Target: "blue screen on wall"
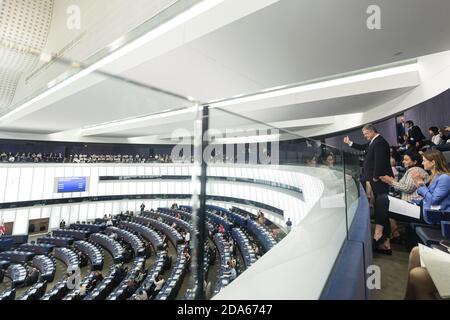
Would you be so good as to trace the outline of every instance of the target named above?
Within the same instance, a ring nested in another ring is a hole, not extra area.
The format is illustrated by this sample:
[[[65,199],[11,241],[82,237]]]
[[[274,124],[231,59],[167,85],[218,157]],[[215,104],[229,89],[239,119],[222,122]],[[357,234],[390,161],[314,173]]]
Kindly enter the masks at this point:
[[[76,192],[85,192],[87,187],[87,177],[64,177],[62,178],[57,178],[57,193]]]

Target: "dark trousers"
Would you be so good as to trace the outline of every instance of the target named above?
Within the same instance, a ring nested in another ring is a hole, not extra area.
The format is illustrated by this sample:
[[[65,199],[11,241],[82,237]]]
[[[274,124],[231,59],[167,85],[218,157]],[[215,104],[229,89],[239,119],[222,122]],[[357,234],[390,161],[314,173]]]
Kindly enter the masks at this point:
[[[374,197],[374,213],[375,223],[383,226],[383,236],[390,237],[391,231],[389,219],[389,201],[388,197],[389,189],[389,185],[386,184],[380,181],[375,182],[371,181],[370,183],[373,191]]]

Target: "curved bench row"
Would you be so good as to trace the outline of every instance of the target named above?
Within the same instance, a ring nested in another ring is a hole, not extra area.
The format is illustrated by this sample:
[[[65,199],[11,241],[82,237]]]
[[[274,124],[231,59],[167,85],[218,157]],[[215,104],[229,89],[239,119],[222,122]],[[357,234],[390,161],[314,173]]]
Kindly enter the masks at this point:
[[[136,277],[139,271],[139,270],[143,270],[145,267],[145,257],[137,257],[134,262],[131,268],[126,276],[118,286],[113,291],[107,298],[107,300],[117,300],[126,299],[130,297],[134,292],[132,293],[128,296],[126,296],[127,293],[125,289],[126,289],[128,280],[129,280]]]
[[[75,289],[70,291],[63,299],[64,300],[73,300],[77,297],[78,297],[80,293],[80,289],[78,288]],[[93,280],[95,276],[95,272],[90,272],[89,274],[82,279],[82,281],[80,281],[80,285],[79,287],[86,285],[86,286]]]
[[[56,272],[56,268],[55,264],[53,260],[47,256],[43,255],[36,255],[33,259],[32,264],[33,262],[33,266],[39,270],[41,275],[41,279],[46,281],[51,282],[55,279],[54,278]]]
[[[145,225],[150,225],[159,230],[163,233],[167,235],[170,241],[176,246],[179,244],[184,243],[184,239],[183,238],[177,230],[166,224],[160,221],[151,218],[138,216],[133,218],[133,221]]]
[[[267,229],[255,221],[250,219],[251,220],[248,220],[247,228],[258,240],[261,244],[266,253],[269,250],[274,247],[277,243],[272,236],[267,230]]]
[[[138,289],[137,292],[132,295],[131,299],[135,300],[137,293],[141,290],[148,290],[151,286],[153,283],[153,279],[157,277],[158,275],[162,274],[162,270],[164,265],[164,260],[166,255],[166,251],[158,251],[158,253],[157,253],[152,267],[148,272],[147,276],[142,283]]]
[[[176,293],[181,285],[184,276],[186,263],[186,259],[184,255],[184,250],[186,246],[184,245],[177,245],[177,258],[170,275],[162,288],[156,297],[156,300],[166,300],[175,298]]]
[[[31,261],[35,254],[31,252],[21,251],[8,251],[0,253],[0,260],[11,261],[9,262],[18,263],[26,263],[30,261]]]
[[[15,299],[16,291],[16,289],[14,288],[10,288],[0,293],[0,301],[13,300]]]
[[[54,249],[54,256],[65,263],[68,268],[70,267],[74,269],[78,268],[80,262],[77,255],[76,255],[74,251],[67,248],[60,247]]]
[[[106,225],[104,224],[94,224],[78,223],[74,223],[70,225],[70,229],[77,230],[83,230],[87,231],[91,233],[96,233],[100,232],[105,229]]]
[[[59,237],[72,238],[78,240],[84,240],[88,238],[91,233],[90,231],[82,230],[62,229],[64,230],[54,230],[51,234],[55,237]]]
[[[28,244],[23,244],[19,246],[19,250],[29,252],[31,252],[38,255],[47,255],[52,252],[55,245],[53,244],[40,243],[36,244],[30,244],[26,243]]]
[[[257,260],[256,256],[249,239],[248,238],[241,229],[237,228],[233,228],[232,231],[232,235],[239,247],[242,255],[244,259],[245,264],[247,268],[251,266]]]
[[[90,240],[98,244],[104,248],[112,255],[114,263],[118,263],[122,261],[123,259],[123,254],[124,250],[120,243],[114,240],[103,234],[97,233],[90,235]]]
[[[52,244],[56,246],[57,247],[65,247],[73,245],[74,239],[70,237],[62,237],[49,236],[45,237],[42,237],[37,239],[38,244],[39,243],[48,244]]]
[[[162,249],[163,245],[163,241],[161,236],[155,231],[150,228],[134,222],[126,221],[121,221],[119,226],[125,227],[138,233],[144,238],[150,242],[155,250],[156,251]]]
[[[220,232],[213,235],[213,241],[219,251],[220,259],[220,266],[218,274],[218,279],[215,287],[214,294],[217,294],[223,287],[227,286],[230,282],[230,276],[225,274],[227,270],[227,265],[228,261],[232,258],[232,254],[228,245]]]
[[[45,281],[43,282],[39,282],[31,286],[24,294],[20,296],[17,300],[37,300],[41,298],[45,293],[47,288],[47,282]]]
[[[12,287],[16,287],[16,286],[24,283],[27,276],[27,272],[25,268],[25,267],[20,264],[11,264],[6,271],[5,275],[12,280]]]
[[[54,286],[52,289],[42,296],[40,300],[61,300],[69,291],[69,290],[66,285],[66,283],[67,279],[64,277],[58,281]]]
[[[131,245],[136,256],[138,256],[143,255],[145,251],[143,242],[139,237],[132,233],[128,231],[115,227],[109,227],[105,229],[105,230],[107,234],[116,233],[118,236],[120,238]]]
[[[91,269],[94,270],[101,270],[103,267],[104,260],[103,253],[93,244],[86,241],[81,240],[74,243],[74,247],[79,250],[83,253],[87,255],[91,263]]]
[[[166,212],[160,212],[161,207],[160,209],[159,207],[158,212],[146,212],[142,215],[152,218],[156,217],[156,218],[160,217],[165,220],[169,222],[170,224],[174,224],[187,232],[192,232],[193,230],[193,226],[189,223],[181,219],[176,218],[176,217],[171,214],[169,214]]]
[[[116,266],[111,266],[110,272],[108,276],[104,278],[102,282],[95,287],[83,300],[104,300],[114,288],[117,284],[121,282],[125,276],[118,273]]]

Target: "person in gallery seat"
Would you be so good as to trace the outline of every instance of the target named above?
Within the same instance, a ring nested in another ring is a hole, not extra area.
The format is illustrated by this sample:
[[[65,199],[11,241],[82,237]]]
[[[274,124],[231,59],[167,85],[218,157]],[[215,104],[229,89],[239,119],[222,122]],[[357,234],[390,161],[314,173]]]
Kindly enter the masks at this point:
[[[423,197],[423,210],[430,210],[450,211],[450,170],[445,157],[439,150],[428,150],[423,155],[423,165],[425,170],[431,171],[432,175],[431,176],[429,186],[418,171],[413,173],[412,177],[417,188],[417,193]]]

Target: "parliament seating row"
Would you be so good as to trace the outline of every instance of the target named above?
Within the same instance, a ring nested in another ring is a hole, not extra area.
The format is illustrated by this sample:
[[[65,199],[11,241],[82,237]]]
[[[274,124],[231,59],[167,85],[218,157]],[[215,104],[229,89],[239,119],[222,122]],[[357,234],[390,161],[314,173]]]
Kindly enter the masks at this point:
[[[134,261],[132,266],[125,278],[122,281],[113,291],[107,298],[107,300],[119,300],[128,299],[126,288],[129,279],[133,279],[136,278],[137,274],[138,274],[139,270],[143,270],[145,267],[145,257],[137,257]],[[129,295],[131,296],[134,292]]]
[[[31,252],[23,251],[8,251],[0,253],[0,260],[4,260],[9,261],[15,263],[25,263],[29,261],[31,261],[35,254]]]
[[[32,244],[26,243],[28,244],[23,244],[19,246],[19,250],[21,251],[25,251],[34,253],[38,255],[47,255],[52,252],[55,245],[53,244],[42,243]]]
[[[90,231],[84,230],[63,229],[62,229],[58,230],[54,230],[51,234],[55,237],[61,237],[72,238],[78,240],[84,240],[88,238],[91,233]]]
[[[160,221],[151,218],[139,216],[135,217],[133,217],[133,221],[145,225],[150,225],[156,229],[167,235],[169,239],[174,245],[175,246],[179,244],[184,243],[184,239],[183,238],[177,230],[166,224]]]
[[[15,298],[16,293],[16,289],[14,288],[10,288],[0,293],[0,301],[14,300]]]
[[[53,287],[53,288],[41,297],[40,300],[61,300],[69,291],[69,290],[66,284],[68,278],[64,277],[58,281]]]
[[[83,300],[104,300],[115,287],[119,283],[123,280],[123,276],[118,273],[115,264],[110,269],[110,273],[104,278],[102,282],[95,287]]]
[[[87,286],[88,284],[92,282],[95,276],[95,272],[91,272],[83,278],[80,282],[79,287],[72,290],[61,300],[74,300],[78,298],[80,293],[80,289],[79,288],[83,286]]]
[[[38,282],[30,287],[29,289],[24,292],[21,296],[16,299],[19,300],[39,300],[45,293],[47,289],[47,283],[48,282],[44,281],[42,282]]]
[[[266,252],[273,248],[277,243],[267,229],[255,221],[253,220],[248,220],[247,229],[257,238],[264,250]]]
[[[8,268],[5,273],[6,276],[11,279],[12,283],[12,287],[16,287],[24,283],[26,279],[27,275],[27,272],[24,266],[20,264],[11,264]]]
[[[230,211],[224,208],[212,205],[206,205],[206,210],[208,211],[212,211],[214,210],[219,213],[222,214],[226,215],[230,221],[234,222],[240,226],[245,227],[246,227],[248,218],[245,217],[236,213]]]
[[[54,249],[54,256],[65,263],[67,267],[72,269],[73,270],[77,269],[79,266],[80,262],[78,257],[73,250],[67,248],[61,247],[59,247]]]
[[[229,232],[233,226],[233,223],[229,221],[226,220],[221,216],[217,214],[212,211],[207,211],[207,216],[214,224],[221,225],[223,226],[226,232]]]
[[[85,230],[91,233],[96,233],[100,232],[106,228],[106,225],[104,224],[94,224],[78,223],[74,223],[70,225],[70,229],[77,230]]]
[[[224,239],[222,234],[218,233],[213,235],[213,241],[219,251],[220,261],[220,265],[218,275],[218,279],[215,287],[214,294],[217,294],[223,287],[227,286],[230,282],[230,277],[226,274],[228,261],[230,261],[232,257],[232,254],[229,246]]]
[[[91,263],[91,270],[101,270],[103,267],[104,259],[103,254],[95,245],[91,243],[86,241],[81,240],[79,241],[75,241],[74,243],[74,247],[86,255],[87,255]]]
[[[232,233],[233,238],[234,238],[238,245],[242,255],[244,259],[245,264],[247,268],[249,267],[257,261],[256,256],[251,243],[247,236],[244,233],[240,228],[233,228]]]
[[[145,253],[144,244],[142,240],[139,237],[132,233],[128,231],[115,227],[110,226],[105,229],[106,234],[116,233],[119,238],[128,243],[132,247],[134,252],[136,256],[140,256],[144,254]]]
[[[0,270],[6,270],[9,266],[11,264],[10,261],[2,260],[0,260]]]
[[[181,219],[176,218],[173,214],[169,214],[169,212],[165,210],[160,210],[164,208],[158,208],[158,212],[147,212],[143,214],[149,217],[156,218],[160,217],[171,224],[175,223],[174,224],[187,232],[192,232],[193,230],[192,225],[189,223]]]
[[[45,281],[51,282],[55,279],[54,278],[56,271],[56,267],[55,263],[50,257],[43,255],[36,255],[33,259],[32,263],[34,267],[38,269],[39,270],[41,275],[41,279]]]
[[[140,224],[134,222],[126,221],[120,221],[120,226],[127,228],[139,234],[144,238],[151,243],[155,251],[162,249],[163,245],[163,241],[162,238],[157,232],[150,228]]]
[[[188,222],[191,221],[192,215],[190,211],[189,212],[181,210],[177,210],[168,208],[158,208],[158,211],[174,216],[180,215],[182,219],[183,220]]]
[[[108,251],[112,256],[113,258],[113,262],[116,263],[122,262],[123,258],[123,252],[124,252],[123,248],[120,244],[120,243],[114,240],[103,234],[99,233],[95,233],[90,236],[90,240],[98,244]]]
[[[162,270],[164,265],[164,260],[166,255],[166,251],[158,251],[154,260],[152,267],[148,272],[146,277],[138,289],[137,292],[132,295],[131,299],[134,300],[137,294],[140,290],[148,290],[148,288],[150,288],[153,283],[153,279],[155,278],[163,272]]]
[[[67,247],[73,245],[74,239],[71,237],[59,237],[51,236],[47,236],[45,237],[41,237],[37,239],[38,244],[39,243],[48,244],[52,244],[56,246],[57,247]]]
[[[170,275],[160,291],[156,297],[156,300],[169,300],[174,299],[180,287],[185,274],[186,260],[184,253],[185,245],[177,245],[177,258]]]

